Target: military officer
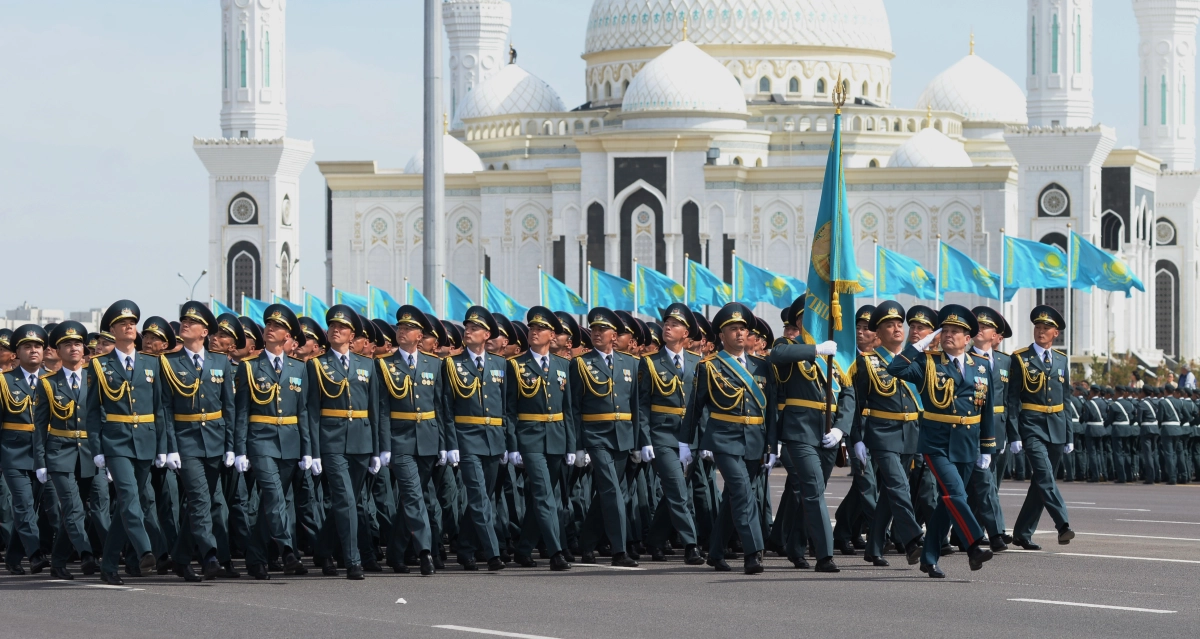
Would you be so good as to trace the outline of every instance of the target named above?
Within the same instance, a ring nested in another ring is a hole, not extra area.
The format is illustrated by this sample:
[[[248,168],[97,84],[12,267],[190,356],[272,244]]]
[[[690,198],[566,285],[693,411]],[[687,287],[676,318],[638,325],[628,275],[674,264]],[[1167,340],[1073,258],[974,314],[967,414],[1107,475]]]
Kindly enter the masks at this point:
[[[6,372],[12,369],[16,364],[16,359],[15,352],[11,343],[13,333],[11,329],[0,329],[0,372]]]
[[[1184,420],[1184,409],[1182,403],[1175,395],[1177,388],[1175,384],[1169,382],[1163,386],[1159,406],[1161,418],[1160,427],[1160,446],[1162,451],[1163,469],[1161,474],[1166,485],[1176,485],[1179,477],[1183,476],[1182,470],[1183,466],[1181,439],[1184,432],[1182,424]]]
[[[396,486],[397,512],[403,514],[403,522],[396,521],[388,545],[387,559],[395,572],[409,572],[403,558],[409,543],[413,545],[419,558],[421,575],[434,575],[435,569],[431,553],[435,538],[440,546],[441,522],[429,519],[437,497],[429,487],[435,465],[445,458],[445,427],[438,409],[443,400],[442,362],[437,358],[419,351],[418,347],[423,335],[434,331],[427,316],[410,304],[397,310],[395,332],[397,349],[393,354],[377,361],[381,381],[379,420],[382,437],[381,463],[388,462]]]
[[[1142,481],[1146,484],[1153,484],[1158,480],[1160,467],[1159,456],[1159,444],[1160,428],[1159,423],[1158,404],[1154,397],[1154,386],[1144,385],[1141,389],[1141,397],[1138,403],[1138,421],[1140,425],[1138,440]]]
[[[877,501],[877,487],[873,466],[868,463],[862,463],[857,456],[850,456],[849,463],[852,482],[847,494],[838,506],[834,516],[836,523],[833,530],[835,547],[844,555],[856,555],[856,546],[862,547],[861,536],[862,522],[874,520]],[[871,316],[876,307],[870,303],[859,307],[855,315],[856,329],[856,345],[859,353],[869,352],[878,346],[878,339],[874,331],[869,328]],[[853,420],[853,405],[849,411]]]
[[[1103,442],[1107,437],[1106,411],[1101,387],[1091,383],[1088,387],[1088,394],[1083,403],[1083,409],[1081,413],[1081,420],[1084,424],[1084,453],[1087,459],[1087,482],[1096,484],[1106,473],[1103,461]]]
[[[918,435],[919,394],[913,384],[896,379],[886,370],[905,344],[904,308],[896,301],[884,301],[871,314],[867,328],[876,334],[880,346],[859,354],[853,372],[856,402],[849,439],[860,465],[873,465],[879,488],[877,506],[870,525],[864,559],[876,566],[888,566],[889,562],[883,557],[889,523],[893,524],[895,537],[901,540],[909,566],[918,564],[921,554],[921,532],[913,510],[907,472]]]
[[[977,361],[981,361],[987,370],[988,386],[992,396],[993,424],[997,439],[995,453],[1002,452],[1003,441],[998,433],[1004,432],[1008,415],[1004,403],[1007,396],[1008,371],[1011,364],[1011,357],[993,348],[1007,332],[1011,337],[1006,320],[1000,313],[986,306],[977,306],[971,310],[977,320],[978,331],[973,340],[971,354]],[[1009,549],[1004,539],[1006,527],[999,499],[996,474],[992,466],[1000,464],[1000,454],[993,454],[989,459],[989,466],[984,468],[973,467],[966,486],[970,505],[977,518],[988,534],[990,547],[993,552],[999,552]]]
[[[1133,434],[1135,427],[1136,406],[1129,400],[1124,386],[1118,386],[1112,400],[1108,403],[1105,421],[1111,425],[1111,447],[1113,452],[1114,478],[1115,483],[1122,484],[1133,480],[1129,441]]]
[[[170,447],[178,451],[181,489],[186,497],[182,519],[183,525],[173,555],[175,573],[186,581],[193,582],[202,580],[190,567],[193,546],[199,551],[203,577],[213,579],[220,570],[212,519],[213,500],[219,499],[218,488],[223,468],[234,464],[233,421],[235,413],[234,388],[235,380],[228,356],[208,351],[205,347],[208,334],[216,329],[217,321],[206,304],[190,300],[181,307],[179,336],[183,344],[182,350],[159,357],[167,393],[164,415]]]
[[[62,367],[57,373],[43,378],[37,390],[35,415],[39,436],[44,442],[47,469],[57,497],[60,514],[60,523],[51,558],[51,576],[58,579],[74,579],[66,566],[73,550],[79,554],[84,575],[94,574],[98,568],[85,527],[89,520],[101,540],[107,532],[109,519],[109,493],[107,483],[102,476],[96,481],[97,472],[84,424],[89,373],[83,365],[86,329],[79,322],[68,320],[58,325],[49,337],[49,347],[57,350]]]
[[[157,565],[147,530],[147,517],[153,517],[153,500],[149,485],[151,466],[165,466],[167,459],[168,447],[159,359],[136,352],[137,326],[141,311],[133,301],[119,300],[105,310],[99,329],[114,336],[114,350],[108,354],[92,360],[92,375],[86,397],[88,438],[97,468],[109,470],[117,499],[115,515],[119,521],[112,524],[106,537],[101,572],[103,581],[110,585],[122,585],[123,581],[117,573],[118,560],[128,541],[140,563],[130,571],[139,577]]]
[[[655,454],[652,463],[663,493],[653,517],[648,543],[655,561],[665,561],[663,546],[672,527],[676,530],[685,550],[684,558],[687,565],[702,565],[704,561],[698,549],[694,518],[688,504],[688,486],[684,473],[693,456],[689,443],[680,440],[680,429],[687,406],[687,400],[700,356],[684,348],[687,341],[700,333],[693,312],[684,304],[675,302],[663,311],[661,328],[663,347],[654,354],[643,358],[639,367],[639,414],[642,430],[648,432]]]
[[[638,563],[627,555],[628,521],[626,490],[622,483],[632,451],[637,450],[642,459],[653,459],[653,447],[649,445],[649,434],[641,431],[638,400],[637,360],[632,356],[617,350],[618,336],[628,336],[630,330],[615,312],[602,306],[589,310],[588,319],[594,349],[575,358],[570,367],[571,417],[576,433],[575,467],[583,467],[590,458],[592,466],[593,497],[585,519],[580,539],[583,563],[595,563],[594,553],[602,527],[613,549],[612,566],[635,567]]]
[[[308,363],[308,411],[312,431],[313,463],[325,473],[324,484],[330,495],[331,509],[322,527],[317,553],[325,575],[334,577],[339,573],[333,556],[335,543],[339,540],[348,580],[364,579],[364,570],[380,571],[369,537],[369,529],[364,505],[360,499],[368,474],[374,475],[381,468],[378,418],[379,380],[372,360],[351,351],[352,341],[367,339],[368,330],[359,315],[345,305],[335,305],[326,312],[330,350]]]
[[[914,510],[919,523],[927,523],[936,507],[937,493],[932,474],[926,466],[923,455],[917,454],[914,458],[913,465],[910,471],[910,485],[912,489]],[[934,331],[938,316],[938,312],[925,305],[913,305],[906,311],[905,322],[909,326],[908,343],[913,345]],[[936,340],[928,347],[934,351],[940,349],[940,344]]]
[[[463,324],[463,352],[445,359],[443,378],[443,413],[446,426],[448,464],[457,464],[465,496],[465,508],[462,515],[458,540],[458,560],[464,570],[477,570],[476,552],[488,557],[488,571],[504,570],[495,528],[494,502],[501,457],[506,454],[505,430],[506,360],[486,351],[487,342],[500,336],[498,325],[491,313],[482,307],[473,305],[466,313]]]
[[[0,441],[0,460],[5,482],[10,492],[13,517],[13,533],[5,559],[10,574],[25,574],[21,564],[21,549],[30,559],[31,574],[38,574],[51,563],[42,554],[36,504],[41,501],[42,485],[49,480],[43,440],[36,432],[37,393],[47,336],[43,328],[32,323],[17,327],[11,338],[11,347],[16,353],[17,366],[0,376],[0,393],[3,403],[0,419],[2,426]]]
[[[561,322],[550,310],[542,306],[533,306],[526,313],[528,351],[509,360],[510,370],[506,393],[507,431],[506,436],[511,465],[525,468],[525,515],[515,557],[518,564],[527,567],[537,567],[530,554],[540,537],[550,555],[550,568],[554,571],[569,570],[570,566],[564,556],[565,529],[567,514],[560,496],[564,468],[575,461],[575,432],[566,416],[572,413],[569,383],[569,360],[550,354],[551,344],[562,327]]]
[[[257,522],[248,539],[246,552],[248,572],[258,580],[271,579],[267,569],[267,543],[272,541],[284,561],[284,571],[289,574],[302,574],[306,571],[295,552],[291,525],[287,511],[287,497],[291,490],[293,472],[311,469],[318,476],[322,469],[312,455],[308,414],[307,387],[312,381],[307,377],[303,363],[284,354],[289,337],[302,344],[306,339],[294,314],[287,306],[273,304],[264,311],[263,349],[256,358],[241,363],[235,381],[236,416],[233,444],[235,456],[234,467],[240,474],[252,470],[260,495]]]
[[[953,522],[963,545],[968,547],[969,567],[973,571],[992,558],[992,550],[980,546],[984,532],[967,505],[965,486],[974,466],[985,470],[995,449],[992,395],[989,387],[990,375],[986,364],[967,353],[968,344],[979,330],[975,315],[961,305],[949,304],[938,315],[939,329],[905,348],[887,367],[889,373],[916,386],[921,391],[923,408],[920,431],[920,450],[942,496],[927,527],[920,567],[929,577],[944,578],[945,574],[937,565],[942,541]],[[924,352],[934,340],[941,340],[941,353]]]
[[[1040,549],[1032,537],[1044,508],[1056,524],[1059,544],[1067,544],[1076,535],[1069,526],[1067,509],[1055,482],[1054,474],[1062,455],[1073,450],[1072,437],[1063,408],[1070,392],[1069,363],[1065,353],[1052,349],[1053,342],[1066,326],[1060,314],[1052,307],[1041,305],[1033,309],[1029,318],[1034,326],[1034,344],[1014,352],[1010,375],[1014,378],[1008,390],[1006,412],[1017,413],[1017,419],[1007,422],[1011,453],[1016,454],[1024,451],[1026,461],[1032,472],[1030,487],[1013,529],[1014,544],[1028,550]]]

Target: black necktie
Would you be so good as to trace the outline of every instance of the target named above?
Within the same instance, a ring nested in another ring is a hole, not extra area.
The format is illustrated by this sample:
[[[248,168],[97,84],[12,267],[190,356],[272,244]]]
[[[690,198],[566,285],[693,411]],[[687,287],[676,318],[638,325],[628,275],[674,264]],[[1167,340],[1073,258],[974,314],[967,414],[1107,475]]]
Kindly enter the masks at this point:
[[[963,367],[963,361],[955,357],[954,361],[961,378],[962,376],[965,380],[965,373]]]
[[[612,357],[611,355],[605,355],[605,360],[608,367],[611,370],[613,366]]]
[[[193,358],[195,368],[198,372],[202,371],[202,363],[199,355],[194,353]]]
[[[482,374],[484,367],[483,362],[483,358],[479,356],[476,356],[475,360],[478,372]]]
[[[1043,360],[1045,364],[1050,365],[1051,363],[1051,353],[1049,349],[1046,349],[1044,352]]]
[[[282,363],[280,357],[275,357],[277,358],[273,358],[274,365],[274,369],[277,375],[282,372]]]
[[[28,380],[29,387],[32,389],[36,389],[36,382],[37,378],[35,374],[30,374]]]
[[[132,373],[134,369],[133,364],[133,358],[126,355],[125,362],[125,367],[127,372]]]
[[[79,389],[79,382],[78,373],[71,373],[70,382],[71,387],[74,391]]]
[[[414,367],[415,363],[414,358],[411,354],[406,354],[407,362],[410,369]]]
[[[540,358],[541,360],[541,364],[543,372],[547,374],[549,373],[549,366],[547,357],[544,356]]]
[[[341,356],[340,354],[340,359],[343,366],[344,370],[348,371],[348,360],[347,355],[343,354]]]

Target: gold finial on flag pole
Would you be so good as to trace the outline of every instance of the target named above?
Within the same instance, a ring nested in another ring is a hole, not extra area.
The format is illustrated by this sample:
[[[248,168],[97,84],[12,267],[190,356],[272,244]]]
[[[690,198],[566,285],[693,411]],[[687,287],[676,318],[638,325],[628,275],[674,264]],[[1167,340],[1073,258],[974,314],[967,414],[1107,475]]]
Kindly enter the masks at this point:
[[[840,115],[842,106],[846,103],[847,97],[847,93],[843,83],[841,74],[839,73],[837,83],[832,93],[832,99],[835,106],[835,113]]]

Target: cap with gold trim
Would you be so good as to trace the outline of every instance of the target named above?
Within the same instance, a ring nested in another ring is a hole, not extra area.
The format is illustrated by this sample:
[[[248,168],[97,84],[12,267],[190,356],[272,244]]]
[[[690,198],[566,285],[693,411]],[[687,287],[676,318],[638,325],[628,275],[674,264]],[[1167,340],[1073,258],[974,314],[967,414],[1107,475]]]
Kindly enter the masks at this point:
[[[903,323],[905,319],[905,310],[902,305],[893,300],[886,300],[876,306],[869,319],[867,329],[875,332],[884,321],[893,320],[899,320]]]
[[[789,325],[798,328],[802,328],[802,317],[805,309],[807,298],[807,294],[800,294],[786,310],[786,316],[784,319],[784,325],[787,326]]]
[[[979,326],[975,315],[968,309],[964,306],[956,304],[948,304],[943,307],[940,312],[938,318],[938,326],[943,328],[947,326],[957,326],[966,330],[972,338],[978,333]]]
[[[562,322],[558,316],[547,308],[543,306],[536,305],[527,310],[526,316],[526,322],[531,329],[536,326],[552,330],[557,334],[564,332],[564,327]]]
[[[644,346],[649,344],[651,340],[647,324],[642,320],[631,316],[634,330],[632,332],[637,343]]]
[[[700,328],[696,319],[696,315],[686,304],[680,303],[672,303],[661,313],[661,320],[664,325],[668,320],[673,319],[681,323],[688,328],[689,332],[688,338],[695,340],[700,338]]]
[[[1054,308],[1048,305],[1040,305],[1033,308],[1030,314],[1030,321],[1034,324],[1045,324],[1053,326],[1061,331],[1066,329],[1066,324],[1061,314]]]
[[[245,344],[251,346],[255,350],[263,350],[265,346],[262,327],[248,317],[242,316],[237,318],[243,328],[245,336]]]
[[[0,330],[0,348],[12,351],[11,341],[13,333],[14,332],[10,329],[5,328]]]
[[[234,339],[235,343],[235,348],[238,350],[244,349],[246,345],[246,336],[244,327],[238,316],[231,313],[224,313],[217,317],[216,327],[218,332],[225,333]]]
[[[554,314],[561,324],[561,328],[558,333],[567,334],[570,338],[572,348],[579,347],[581,343],[581,332],[579,324],[571,314],[561,311],[554,312]]]
[[[516,331],[511,320],[507,317],[498,313],[493,313],[491,317],[495,320],[500,336],[507,338],[511,344],[516,340]]]
[[[594,330],[597,328],[611,328],[619,334],[630,332],[619,316],[612,310],[605,307],[595,307],[589,311],[587,318],[589,329]]]
[[[529,350],[528,335],[528,328],[523,322],[515,321],[511,323],[514,330],[514,338],[510,343],[516,346],[522,353]]]
[[[404,326],[409,326],[419,328],[423,333],[434,334],[434,329],[428,316],[419,309],[411,305],[403,305],[398,310],[396,314],[396,323],[397,327]]]
[[[588,327],[580,327],[580,345],[588,350],[594,349],[594,346],[591,335],[591,329]]]
[[[142,336],[148,333],[156,336],[164,340],[167,344],[167,350],[174,349],[177,343],[176,336],[169,324],[164,318],[157,316],[151,316],[144,322],[141,332]]]
[[[856,323],[859,322],[870,323],[871,317],[876,307],[875,305],[868,304],[858,307],[856,315]]]
[[[640,343],[644,343],[640,330],[632,314],[627,311],[621,310],[614,310],[614,312],[623,324],[626,332],[630,334]]]
[[[358,313],[345,304],[337,304],[328,309],[326,313],[326,325],[341,324],[351,329],[355,337],[364,335],[364,330]]]
[[[755,334],[765,341],[768,347],[775,342],[773,332],[769,325],[765,322],[761,316],[755,317],[755,326],[750,330]]]
[[[716,337],[711,324],[710,320],[701,313],[696,313],[695,315],[697,324],[699,328],[700,335],[697,339],[701,338],[711,343],[716,342]]]
[[[448,348],[460,349],[464,347],[463,342],[463,333],[464,331],[462,327],[447,320],[438,321],[443,328],[439,341],[439,345]]]
[[[11,350],[15,351],[24,343],[30,342],[45,346],[48,338],[44,328],[36,324],[25,324],[14,330],[11,339],[10,337]]]
[[[501,334],[499,326],[496,319],[490,311],[483,307],[478,305],[468,308],[463,321],[464,331],[467,325],[475,325],[487,329],[490,333],[490,339],[494,339]]]
[[[136,324],[140,319],[140,309],[137,304],[129,300],[119,300],[111,305],[102,316],[99,328],[102,333],[111,331],[112,324],[125,319],[133,319]]]
[[[715,315],[712,322],[712,326],[715,331],[719,332],[729,325],[737,323],[742,323],[748,328],[754,327],[756,323],[756,319],[750,308],[739,302],[731,302],[722,307]]]
[[[67,320],[57,325],[50,333],[48,345],[52,347],[58,347],[62,342],[71,341],[76,341],[85,342],[88,336],[86,329],[81,322],[71,320]]]
[[[1002,337],[1007,338],[1012,336],[1011,328],[1003,316],[996,310],[986,306],[978,306],[971,309],[976,317],[980,327],[986,326],[995,329]]]
[[[216,329],[216,318],[208,306],[209,305],[196,301],[188,301],[180,308],[180,322],[185,321],[193,321],[203,325],[210,332]]]
[[[905,323],[910,324],[917,322],[925,325],[932,329],[936,327],[938,313],[928,306],[922,305],[915,305],[909,308],[905,316]]]
[[[652,343],[662,347],[664,343],[662,336],[662,326],[656,322],[646,322],[646,326],[648,330],[648,337]]]
[[[439,320],[436,316],[426,313],[425,316],[430,325],[428,330],[425,334],[436,338],[439,346],[446,347],[450,345],[446,327],[450,323]]]
[[[302,331],[307,339],[315,341],[322,350],[329,350],[328,340],[324,330],[313,318],[307,317],[301,317],[298,319]]]
[[[384,347],[394,345],[396,341],[395,331],[387,321],[380,318],[376,318],[370,321],[376,330],[376,338],[375,343],[376,347]]]
[[[300,324],[299,320],[292,309],[285,305],[281,304],[271,304],[265,310],[263,316],[264,325],[268,323],[276,323],[287,329],[289,333],[296,342],[298,346],[303,346],[306,342],[306,337]]]

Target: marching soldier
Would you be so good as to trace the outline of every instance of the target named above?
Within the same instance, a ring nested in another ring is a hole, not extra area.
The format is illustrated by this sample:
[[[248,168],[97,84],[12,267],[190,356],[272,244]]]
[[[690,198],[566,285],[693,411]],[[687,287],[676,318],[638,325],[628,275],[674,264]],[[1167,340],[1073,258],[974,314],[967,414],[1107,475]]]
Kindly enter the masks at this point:
[[[47,336],[43,328],[33,323],[17,327],[11,338],[11,347],[16,353],[17,366],[0,376],[0,394],[4,403],[0,414],[3,436],[0,440],[0,466],[10,493],[13,518],[13,530],[5,560],[9,573],[16,575],[25,574],[21,564],[21,550],[29,557],[31,574],[38,574],[50,564],[40,549],[37,504],[41,501],[42,487],[49,479],[42,438],[37,436],[35,414],[41,409],[37,403],[37,390],[40,386],[41,367]]]
[[[1141,389],[1141,398],[1138,404],[1138,420],[1140,427],[1138,442],[1140,451],[1141,475],[1144,484],[1153,484],[1158,481],[1160,465],[1159,460],[1159,440],[1160,432],[1157,400],[1154,399],[1154,387],[1144,384]]]
[[[1087,482],[1095,483],[1107,477],[1103,457],[1103,442],[1106,437],[1106,412],[1101,387],[1093,384],[1088,386],[1088,395],[1084,402],[1081,420],[1084,424],[1084,453],[1087,459]]]
[[[569,360],[550,354],[550,346],[558,331],[562,330],[561,322],[550,310],[542,306],[534,306],[527,311],[529,351],[509,361],[511,377],[506,389],[507,441],[511,465],[525,469],[525,517],[515,555],[518,564],[528,567],[537,567],[531,555],[539,535],[551,557],[550,570],[563,571],[571,568],[564,556],[565,527],[567,514],[560,496],[564,468],[575,461],[575,430],[568,426],[567,415],[572,414],[569,384]]]
[[[856,546],[862,547],[861,537],[862,521],[870,521],[874,519],[877,502],[877,490],[875,474],[871,464],[862,463],[857,456],[852,456],[849,460],[852,482],[847,494],[836,510],[834,517],[836,523],[833,530],[835,548],[845,555],[856,555]],[[870,320],[876,306],[868,304],[860,307],[856,314],[856,345],[859,353],[871,352],[878,344],[878,339],[874,331],[870,329]],[[853,413],[853,404],[848,412]]]
[[[1182,422],[1184,413],[1182,403],[1175,395],[1177,388],[1173,383],[1167,383],[1162,389],[1159,405],[1159,412],[1161,416],[1160,429],[1160,445],[1162,452],[1163,469],[1161,473],[1164,482],[1168,485],[1176,485],[1178,478],[1182,476],[1182,448],[1180,444],[1180,439],[1183,434]]]
[[[1006,412],[1017,413],[1017,419],[1008,421],[1010,449],[1014,455],[1024,451],[1027,464],[1032,472],[1031,484],[1013,530],[1014,543],[1025,550],[1039,550],[1032,537],[1044,508],[1049,513],[1057,528],[1059,544],[1068,544],[1075,534],[1069,526],[1065,504],[1055,482],[1054,469],[1058,467],[1061,456],[1073,450],[1072,437],[1063,408],[1070,395],[1069,363],[1065,353],[1052,349],[1053,342],[1066,326],[1060,314],[1051,307],[1043,305],[1034,308],[1030,316],[1034,329],[1034,344],[1013,353],[1014,362],[1010,374],[1015,378],[1008,391]]]
[[[966,486],[970,504],[977,519],[988,533],[990,549],[994,552],[1006,551],[1008,547],[1004,539],[1006,527],[999,499],[997,478],[993,467],[1001,463],[1004,442],[1000,433],[1005,431],[1008,414],[1004,402],[1007,396],[1008,373],[1011,362],[1011,357],[993,348],[1005,337],[1011,337],[1011,331],[1007,322],[1000,313],[986,306],[977,306],[971,310],[977,319],[978,331],[973,340],[971,354],[977,360],[982,362],[987,371],[988,385],[992,398],[993,421],[996,438],[995,454],[990,457],[988,467],[973,467]]]
[[[233,569],[231,560],[232,548],[235,544],[245,549],[250,545],[249,539],[252,532],[251,518],[247,504],[249,493],[247,486],[253,483],[253,474],[245,475],[237,471],[231,464],[224,464],[221,481],[224,492],[223,496],[227,510],[217,509],[213,516],[214,533],[218,547],[218,557],[221,561],[222,569],[218,576],[226,578],[240,578],[241,574]],[[235,380],[234,387],[236,393],[238,376],[243,364],[237,354],[246,350],[247,334],[237,315],[225,312],[217,317],[216,329],[210,331],[208,348],[211,352],[226,355],[229,362],[229,369],[225,374]],[[234,426],[236,438],[236,422]]]
[[[117,573],[118,562],[127,542],[131,544],[139,563],[128,570],[139,577],[157,566],[147,529],[147,518],[153,517],[153,499],[148,479],[153,465],[161,467],[167,463],[168,448],[159,360],[136,352],[137,326],[141,310],[130,300],[120,300],[109,307],[101,318],[100,330],[114,336],[114,350],[108,354],[92,360],[92,378],[87,389],[87,431],[97,469],[108,469],[117,498],[115,516],[120,520],[111,524],[105,543],[101,574],[104,582],[110,585],[123,585],[123,580]]]
[[[1129,441],[1136,427],[1134,418],[1137,410],[1133,403],[1127,398],[1126,387],[1120,384],[1116,389],[1113,399],[1108,403],[1106,420],[1111,426],[1111,445],[1113,453],[1114,475],[1113,480],[1119,485],[1133,480]]]
[[[913,506],[919,523],[928,523],[936,506],[937,492],[931,472],[925,465],[924,456],[918,453],[914,458],[910,476],[910,484],[913,496]],[[938,313],[929,307],[922,305],[912,305],[905,314],[905,323],[909,326],[908,343],[913,345],[933,332],[937,323]],[[933,352],[941,348],[935,339],[928,348]]]

